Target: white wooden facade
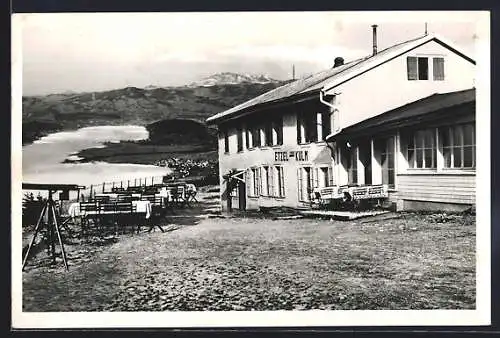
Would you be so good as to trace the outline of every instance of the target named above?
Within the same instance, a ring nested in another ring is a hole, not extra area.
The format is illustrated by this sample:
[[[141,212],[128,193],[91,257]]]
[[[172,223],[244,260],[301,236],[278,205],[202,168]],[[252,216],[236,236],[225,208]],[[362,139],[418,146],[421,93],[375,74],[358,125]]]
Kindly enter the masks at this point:
[[[474,204],[475,167],[444,170],[442,145],[436,139],[432,168],[410,168],[402,140],[411,130],[418,131],[419,125],[401,130],[396,128],[382,135],[376,134],[346,142],[335,142],[336,135],[342,133],[345,129],[394,109],[435,94],[464,90],[474,87],[475,62],[449,44],[434,36],[425,36],[361,61],[323,81],[312,85],[316,90],[280,98],[274,101],[260,103],[240,111],[234,109],[216,115],[207,122],[219,125],[219,165],[220,171],[222,208],[251,209],[282,206],[296,208],[308,207],[311,189],[332,185],[385,183],[391,186],[391,198],[400,208],[419,208],[418,201],[433,201],[437,203],[460,204]],[[233,169],[238,170],[241,186],[228,196],[223,176]],[[303,114],[316,127],[311,140],[299,140],[298,134],[311,134],[298,122]],[[388,183],[387,164],[382,162],[382,157],[387,161],[392,158],[392,181]],[[259,137],[250,130],[257,124],[262,146],[253,146],[253,139]],[[440,128],[445,128],[446,124],[434,127],[435,138],[439,137]],[[473,111],[466,119],[473,120],[475,116]],[[415,74],[415,61],[420,69]]]

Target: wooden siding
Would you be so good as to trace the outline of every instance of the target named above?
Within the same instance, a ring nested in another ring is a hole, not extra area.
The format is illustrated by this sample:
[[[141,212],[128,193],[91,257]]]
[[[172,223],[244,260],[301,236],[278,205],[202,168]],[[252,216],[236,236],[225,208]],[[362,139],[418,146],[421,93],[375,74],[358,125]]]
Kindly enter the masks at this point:
[[[475,204],[476,182],[476,178],[474,174],[432,174],[426,175],[402,174],[398,174],[397,198],[404,200],[410,200],[464,204]]]

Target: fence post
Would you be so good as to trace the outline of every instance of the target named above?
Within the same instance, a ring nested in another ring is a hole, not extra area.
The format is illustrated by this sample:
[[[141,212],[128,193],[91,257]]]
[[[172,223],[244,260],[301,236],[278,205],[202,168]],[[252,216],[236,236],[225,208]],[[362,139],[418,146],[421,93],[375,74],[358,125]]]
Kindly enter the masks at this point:
[[[92,199],[92,196],[93,186],[91,183],[90,187],[90,191],[89,198]]]

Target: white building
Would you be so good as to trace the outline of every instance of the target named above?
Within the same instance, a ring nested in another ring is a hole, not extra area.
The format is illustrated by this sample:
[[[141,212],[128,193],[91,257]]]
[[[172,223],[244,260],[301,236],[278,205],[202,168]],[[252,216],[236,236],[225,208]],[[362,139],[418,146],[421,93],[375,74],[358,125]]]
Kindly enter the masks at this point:
[[[438,135],[445,126],[455,123],[452,113],[432,131],[421,132],[408,126],[403,129],[392,126],[385,135],[372,128],[370,134],[359,133],[358,125],[377,116],[404,114],[404,105],[414,102],[417,110],[421,110],[417,102],[438,93],[449,93],[474,88],[475,61],[460,51],[456,46],[435,35],[428,35],[398,44],[378,52],[376,48],[376,27],[374,27],[374,42],[372,55],[345,64],[342,58],[336,57],[334,67],[306,78],[294,81],[211,117],[206,121],[219,127],[219,159],[222,208],[251,209],[280,206],[303,208],[310,206],[311,193],[314,188],[335,187],[350,184],[366,186],[382,183],[390,185],[391,199],[401,208],[419,207],[418,203],[404,203],[401,198],[410,196],[404,190],[415,184],[430,185],[441,184],[443,189],[452,189],[450,185],[468,181],[462,193],[469,193],[475,190],[474,164],[453,168],[453,173],[443,164],[449,151],[443,151],[442,136]],[[414,134],[416,160],[407,158],[408,148],[401,141]],[[238,179],[238,186],[231,192],[227,192],[227,182],[224,178],[231,170]],[[472,204],[472,199],[454,200],[442,196],[435,201],[445,203]],[[441,104],[427,105],[424,116],[435,116]],[[452,96],[469,102],[474,90]],[[462,132],[459,140],[464,140],[471,127],[467,126]],[[433,101],[450,100],[447,96],[435,96]],[[431,156],[429,165],[426,159],[421,162],[421,156]],[[429,138],[429,143],[417,143],[424,137]],[[428,195],[415,194],[416,198],[427,199]],[[422,175],[434,177],[433,181],[425,180]],[[421,126],[415,117],[415,128]],[[460,152],[464,153],[465,149],[462,141]],[[474,116],[474,111],[468,111],[467,116]],[[350,127],[357,132],[351,135]],[[381,163],[381,156],[388,162]]]

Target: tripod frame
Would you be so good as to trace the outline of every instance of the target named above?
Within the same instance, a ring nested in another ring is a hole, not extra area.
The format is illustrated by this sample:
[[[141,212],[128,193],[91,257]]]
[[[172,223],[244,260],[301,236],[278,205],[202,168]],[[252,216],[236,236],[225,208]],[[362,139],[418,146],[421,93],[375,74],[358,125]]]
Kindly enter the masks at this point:
[[[49,253],[52,256],[53,264],[56,264],[56,253],[55,249],[56,235],[61,249],[62,258],[67,272],[68,268],[66,255],[57,218],[55,202],[52,197],[53,190],[48,189],[48,198],[43,207],[34,230],[34,233],[24,257],[22,268],[23,271],[30,254],[31,249],[40,230],[45,226],[48,234],[48,240],[47,242]],[[46,214],[48,220],[46,224],[42,220]]]

